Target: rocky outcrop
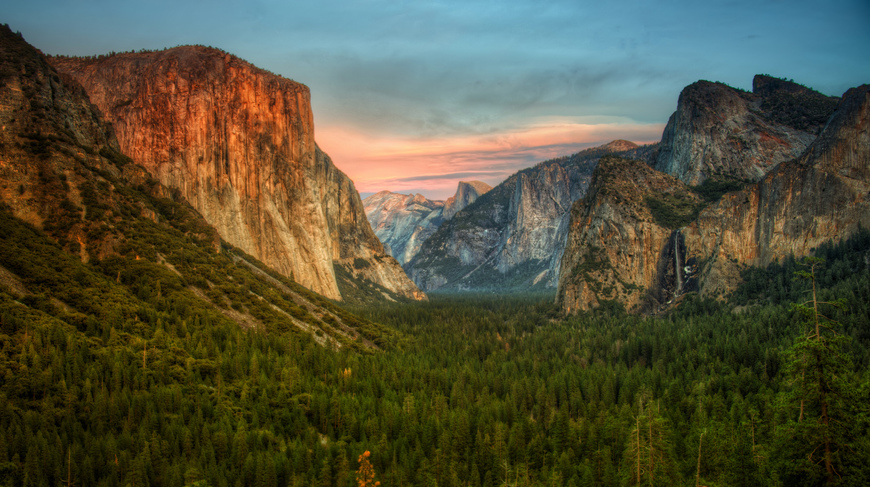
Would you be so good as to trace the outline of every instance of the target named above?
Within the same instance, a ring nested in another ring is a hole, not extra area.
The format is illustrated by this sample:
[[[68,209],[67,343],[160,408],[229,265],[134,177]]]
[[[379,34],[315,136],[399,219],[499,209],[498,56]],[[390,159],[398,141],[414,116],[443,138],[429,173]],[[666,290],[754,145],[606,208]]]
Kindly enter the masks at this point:
[[[426,298],[407,276],[397,261],[385,253],[383,245],[374,233],[366,218],[363,203],[352,181],[335,167],[328,155],[317,148],[316,156],[320,173],[322,205],[328,225],[333,266],[343,266],[346,273],[352,275],[355,280],[370,281],[385,289],[402,297],[421,300]]]
[[[356,258],[379,263],[374,277],[389,290],[411,298],[417,292],[397,263],[387,258],[368,225],[351,181],[316,149],[308,87],[267,72],[219,50],[195,45],[154,52],[130,53],[94,58],[52,58],[54,66],[78,80],[114,127],[122,151],[194,206],[224,239],[314,291],[335,299],[341,298],[333,266]]]
[[[845,239],[861,227],[870,227],[870,84],[847,91],[821,135],[800,158],[779,165],[756,184],[738,192],[727,194],[717,203],[701,213],[699,218],[684,230],[686,249],[689,256],[707,264],[702,268],[699,287],[702,294],[716,296],[733,289],[739,281],[739,265],[763,266],[788,255],[807,256],[824,241]]]
[[[407,263],[418,253],[424,241],[430,237],[444,221],[449,219],[492,188],[481,181],[462,182],[458,184],[456,194],[445,201],[427,199],[422,194],[406,195],[384,191],[368,197],[363,201],[367,217],[375,233],[384,244],[386,250],[402,264]]]
[[[455,195],[449,198],[444,203],[442,215],[445,221],[451,219],[457,213],[465,208],[478,199],[478,198],[493,188],[487,184],[480,181],[460,181],[457,188]]]
[[[813,141],[836,106],[837,99],[825,96],[795,83],[760,75],[754,78],[753,93],[740,91],[720,83],[699,81],[685,88],[680,95],[676,112],[670,118],[663,134],[659,152],[654,167],[660,171],[673,175],[688,184],[697,185],[710,178],[717,180],[753,182],[760,180],[771,168],[782,162],[798,157]]]
[[[586,196],[574,205],[558,284],[557,301],[565,312],[571,313],[600,306],[605,301],[619,302],[632,312],[654,309],[690,289],[692,262],[686,262],[683,239],[678,229],[682,222],[693,217],[702,204],[701,199],[689,191],[687,186],[674,177],[654,170],[642,162],[613,157],[604,157],[596,169],[590,189]]]
[[[592,308],[607,300],[616,300],[632,311],[657,311],[689,291],[698,291],[704,296],[721,297],[740,283],[740,270],[746,266],[763,266],[786,256],[806,256],[825,241],[843,239],[870,223],[870,86],[866,85],[848,91],[816,140],[799,158],[778,164],[758,182],[725,195],[707,207],[683,185],[665,175],[625,163],[601,163],[591,190],[585,199],[574,206],[557,299],[564,311],[571,312]],[[639,181],[652,190],[632,190],[629,181]]]
[[[593,170],[604,154],[623,151],[635,157],[647,157],[655,151],[652,147],[639,148],[627,141],[616,141],[604,146],[586,150],[571,156],[543,162],[534,167],[518,172],[481,197],[453,219],[443,224],[423,245],[416,257],[404,267],[412,278],[423,290],[501,290],[555,287],[567,230],[571,204],[586,192]]]

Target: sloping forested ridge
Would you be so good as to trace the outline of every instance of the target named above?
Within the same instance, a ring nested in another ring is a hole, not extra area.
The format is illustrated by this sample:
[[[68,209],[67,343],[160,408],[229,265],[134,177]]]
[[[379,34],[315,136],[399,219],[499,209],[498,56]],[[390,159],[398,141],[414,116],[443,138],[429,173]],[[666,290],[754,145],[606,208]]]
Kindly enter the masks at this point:
[[[838,391],[849,391],[830,402],[830,412],[848,423],[846,430],[832,430],[834,477],[827,475],[818,452],[818,415],[809,392],[799,387],[788,364],[796,338],[806,332],[806,321],[788,302],[806,299],[807,283],[793,280],[791,261],[763,270],[747,270],[747,285],[735,294],[741,313],[731,312],[729,304],[690,298],[668,317],[645,318],[600,310],[562,320],[547,297],[439,297],[428,303],[382,305],[354,310],[379,323],[371,337],[393,347],[374,355],[347,347],[336,350],[318,345],[311,335],[276,325],[246,329],[188,296],[177,275],[151,260],[119,257],[86,265],[66,254],[37,231],[2,213],[3,288],[0,292],[0,485],[229,485],[354,485],[358,460],[370,461],[380,485],[774,485],[867,484],[870,335],[870,239],[865,232],[845,243],[817,250],[828,260],[818,272],[819,301],[846,300],[842,308],[825,308],[825,314],[839,322],[840,349],[851,357],[851,368],[838,371]],[[238,297],[237,308],[253,311],[257,298]],[[230,251],[211,257],[232,262]],[[806,416],[798,424],[800,404]]]

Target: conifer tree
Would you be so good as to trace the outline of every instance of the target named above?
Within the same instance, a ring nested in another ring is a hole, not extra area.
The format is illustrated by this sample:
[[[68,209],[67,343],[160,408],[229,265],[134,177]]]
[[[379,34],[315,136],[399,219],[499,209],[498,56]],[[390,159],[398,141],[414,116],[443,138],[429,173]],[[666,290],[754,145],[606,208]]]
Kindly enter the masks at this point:
[[[836,485],[844,480],[846,457],[854,454],[850,429],[856,427],[854,396],[855,386],[850,383],[852,362],[847,350],[848,337],[837,331],[839,324],[823,312],[821,308],[844,307],[844,301],[822,301],[817,292],[817,273],[825,262],[821,258],[808,258],[803,261],[807,269],[796,272],[797,277],[811,282],[811,299],[793,306],[804,318],[804,328],[792,347],[785,353],[785,372],[791,387],[781,398],[788,416],[787,422],[780,432],[780,440],[785,443],[784,461],[780,468],[787,483],[810,485]]]

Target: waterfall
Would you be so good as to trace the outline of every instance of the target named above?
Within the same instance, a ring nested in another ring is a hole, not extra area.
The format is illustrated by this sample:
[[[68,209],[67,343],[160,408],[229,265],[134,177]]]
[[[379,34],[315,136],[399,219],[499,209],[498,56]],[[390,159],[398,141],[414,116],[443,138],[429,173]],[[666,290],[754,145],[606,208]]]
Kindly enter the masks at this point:
[[[674,293],[675,298],[681,294],[683,285],[682,274],[682,269],[680,249],[680,231],[679,229],[674,232],[674,250],[676,285]]]

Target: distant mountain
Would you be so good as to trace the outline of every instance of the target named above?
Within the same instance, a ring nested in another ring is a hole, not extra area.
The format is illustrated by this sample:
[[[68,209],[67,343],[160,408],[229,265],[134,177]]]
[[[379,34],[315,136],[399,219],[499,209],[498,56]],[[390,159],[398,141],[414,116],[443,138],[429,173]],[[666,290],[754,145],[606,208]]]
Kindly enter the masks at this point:
[[[741,270],[749,266],[763,266],[787,256],[807,256],[824,241],[845,239],[870,222],[870,84],[851,89],[844,95],[830,117],[821,123],[816,107],[828,103],[811,92],[792,84],[756,77],[755,86],[761,97],[785,93],[785,109],[767,110],[769,116],[812,131],[825,126],[800,156],[777,164],[772,163],[796,147],[761,158],[751,150],[744,157],[731,159],[728,166],[712,155],[730,153],[732,140],[713,137],[700,146],[711,157],[686,159],[692,163],[673,175],[689,181],[712,168],[732,167],[734,174],[750,175],[769,166],[769,171],[756,182],[723,195],[708,191],[716,185],[688,186],[674,177],[627,161],[615,159],[598,167],[588,195],[574,205],[567,245],[563,258],[557,300],[565,312],[590,309],[612,299],[630,310],[653,312],[677,303],[685,293],[697,291],[706,296],[720,297],[734,289],[741,281]],[[665,152],[666,140],[691,140],[702,131],[698,124],[670,124],[661,146]],[[723,111],[722,97],[711,97],[705,103],[694,101],[695,112],[713,116]],[[753,123],[738,127],[746,140],[761,140],[772,126]],[[719,117],[725,127],[735,122],[727,110]],[[789,113],[817,115],[792,117]],[[751,115],[754,122],[762,119],[757,115]],[[803,99],[810,106],[800,107]]]
[[[403,265],[412,259],[419,251],[422,244],[444,221],[449,219],[492,188],[481,181],[460,181],[455,195],[445,201],[429,200],[420,194],[406,195],[384,191],[370,196],[362,201],[369,221],[375,233],[384,244],[386,250]]]
[[[564,245],[571,204],[585,194],[592,173],[600,158],[606,154],[617,153],[651,162],[656,152],[655,146],[640,147],[628,141],[616,141],[580,152],[571,156],[546,161],[515,174],[479,198],[441,227],[424,242],[416,256],[404,266],[420,289],[451,291],[478,290],[501,291],[556,287],[559,265]]]
[[[5,333],[24,327],[49,328],[105,348],[146,343],[152,356],[174,356],[182,365],[187,361],[189,371],[207,367],[185,353],[166,344],[167,330],[195,330],[219,323],[306,337],[331,347],[374,348],[384,344],[390,331],[353,316],[229,244],[192,207],[120,151],[112,129],[75,80],[56,71],[41,54],[5,26],[0,26],[0,187],[0,311]]]
[[[389,294],[407,298],[424,298],[394,259],[387,255],[365,218],[362,202],[352,183],[315,144],[309,90],[306,86],[267,72],[217,49],[195,46],[184,46],[163,51],[120,54],[87,58],[52,57],[51,61],[61,73],[79,80],[94,103],[114,127],[120,149],[181,198],[186,199],[218,231],[222,238],[297,282],[329,298],[341,299],[343,294],[356,293],[367,282]]]

